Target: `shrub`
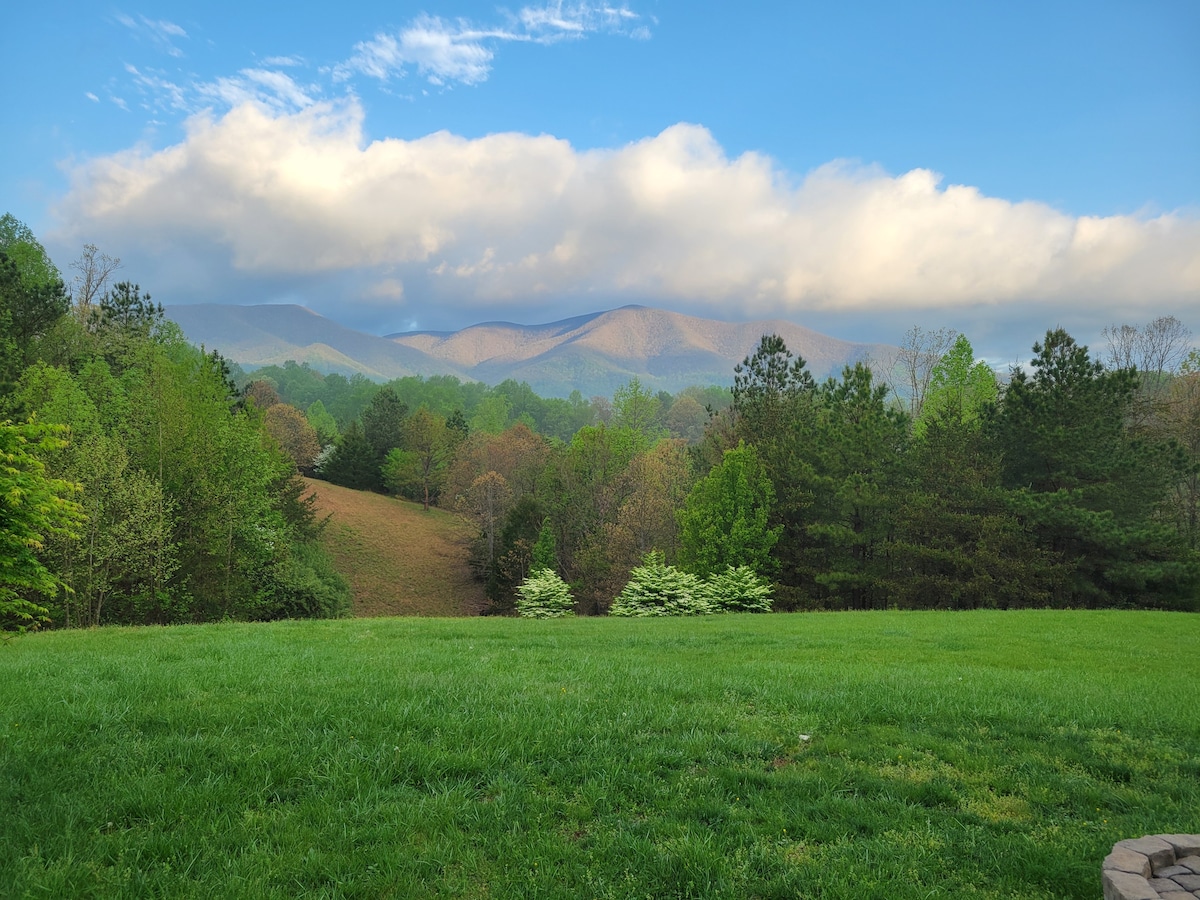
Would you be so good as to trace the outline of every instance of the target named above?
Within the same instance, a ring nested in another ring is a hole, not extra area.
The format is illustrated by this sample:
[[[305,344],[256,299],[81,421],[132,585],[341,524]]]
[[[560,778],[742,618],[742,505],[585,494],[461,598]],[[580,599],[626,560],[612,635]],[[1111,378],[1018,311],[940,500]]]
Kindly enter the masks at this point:
[[[751,567],[728,565],[724,573],[714,573],[703,584],[705,596],[718,612],[770,612],[772,608],[771,596],[772,590],[770,584],[761,579]]]
[[[518,598],[516,605],[519,615],[523,617],[538,618],[560,617],[573,614],[574,599],[568,586],[554,570],[549,568],[543,568],[535,571],[517,587]]]
[[[704,585],[696,576],[666,565],[662,553],[652,552],[646,555],[642,565],[632,570],[630,580],[615,600],[610,610],[610,615],[632,617],[677,616],[710,614],[715,611],[705,594]]]
[[[287,558],[275,567],[270,603],[263,611],[263,618],[334,618],[348,614],[351,607],[351,589],[345,578],[337,571],[325,550],[315,543],[297,543],[292,546]]]

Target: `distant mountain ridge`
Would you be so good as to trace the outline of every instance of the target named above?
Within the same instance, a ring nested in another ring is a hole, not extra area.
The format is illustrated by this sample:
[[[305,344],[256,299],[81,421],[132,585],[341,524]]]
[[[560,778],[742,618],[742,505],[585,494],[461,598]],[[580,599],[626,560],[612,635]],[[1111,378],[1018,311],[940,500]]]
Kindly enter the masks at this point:
[[[294,360],[324,372],[361,373],[378,380],[414,375],[448,375],[495,384],[509,378],[526,382],[542,396],[565,396],[578,389],[586,396],[608,395],[635,376],[649,389],[675,392],[690,385],[732,384],[734,366],[755,350],[763,334],[778,333],[795,355],[803,356],[818,379],[841,371],[842,366],[869,357],[884,357],[894,348],[839,340],[784,320],[729,323],[634,305],[533,326],[502,322],[481,323],[455,332],[407,332],[378,337],[346,328],[304,307],[292,305],[231,306],[203,304],[167,307],[167,317],[178,323],[189,341],[214,349],[248,369]]]

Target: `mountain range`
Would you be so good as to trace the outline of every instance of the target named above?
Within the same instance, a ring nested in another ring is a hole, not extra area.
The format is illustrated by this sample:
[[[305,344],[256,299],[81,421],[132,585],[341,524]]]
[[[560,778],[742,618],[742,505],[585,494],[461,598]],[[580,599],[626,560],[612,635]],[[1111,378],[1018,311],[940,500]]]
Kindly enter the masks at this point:
[[[793,353],[804,358],[817,379],[840,372],[843,365],[867,358],[887,358],[895,349],[884,345],[846,342],[782,320],[729,323],[634,305],[531,327],[505,322],[482,323],[454,332],[417,331],[377,336],[349,329],[304,307],[293,305],[240,306],[200,304],[168,306],[166,316],[178,324],[190,342],[215,350],[247,369],[294,360],[322,372],[361,373],[377,381],[412,375],[448,375],[495,384],[509,378],[526,382],[542,396],[566,396],[575,389],[587,396],[608,395],[635,376],[649,389],[676,392],[690,385],[732,384],[734,366],[755,350],[764,333],[779,334]]]

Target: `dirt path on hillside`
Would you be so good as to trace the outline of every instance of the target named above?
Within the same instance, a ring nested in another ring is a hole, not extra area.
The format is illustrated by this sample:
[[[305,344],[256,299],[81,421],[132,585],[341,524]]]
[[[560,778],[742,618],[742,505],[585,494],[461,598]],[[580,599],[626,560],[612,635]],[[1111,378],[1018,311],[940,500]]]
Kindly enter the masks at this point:
[[[487,602],[482,585],[474,580],[468,564],[468,547],[474,531],[460,516],[433,508],[426,513],[420,505],[374,493],[351,490],[313,479],[305,479],[323,515],[332,514],[321,538],[338,568],[351,584],[355,617],[416,615],[429,616],[477,615]]]

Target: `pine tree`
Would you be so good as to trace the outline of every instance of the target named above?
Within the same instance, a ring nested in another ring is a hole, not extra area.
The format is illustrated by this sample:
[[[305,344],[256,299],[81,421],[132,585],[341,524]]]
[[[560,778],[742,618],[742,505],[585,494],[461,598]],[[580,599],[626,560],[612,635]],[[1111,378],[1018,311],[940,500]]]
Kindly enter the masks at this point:
[[[355,420],[337,443],[334,452],[323,464],[319,475],[332,483],[359,490],[378,490],[381,485],[381,475],[374,449],[367,440],[360,425]]]
[[[1017,371],[988,427],[1003,462],[1001,475],[1011,508],[1035,532],[1042,549],[1059,556],[1070,566],[1070,576],[1058,593],[1059,604],[1099,606],[1130,603],[1156,605],[1195,604],[1196,570],[1182,554],[1177,534],[1157,519],[1172,475],[1173,458],[1166,445],[1142,439],[1127,428],[1139,380],[1132,369],[1107,370],[1062,329],[1056,329],[1034,347],[1033,374]]]

